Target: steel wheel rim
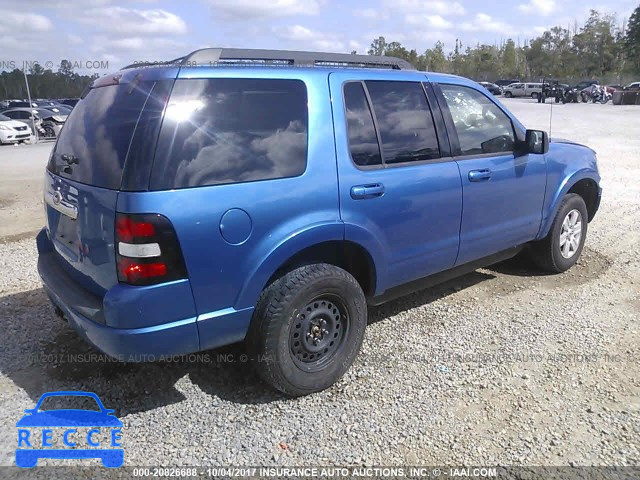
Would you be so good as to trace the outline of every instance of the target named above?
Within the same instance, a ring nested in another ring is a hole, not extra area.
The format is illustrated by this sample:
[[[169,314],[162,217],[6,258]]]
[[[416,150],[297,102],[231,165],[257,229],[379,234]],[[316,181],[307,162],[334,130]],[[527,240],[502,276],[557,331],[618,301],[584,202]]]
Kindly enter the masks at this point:
[[[563,221],[559,239],[560,254],[566,259],[569,259],[575,256],[579,248],[582,237],[582,223],[583,221],[581,213],[576,209],[574,209],[568,212]]]
[[[291,357],[296,365],[303,371],[310,372],[321,370],[334,359],[343,348],[350,328],[350,319],[345,304],[337,295],[329,294],[324,294],[315,298],[298,311],[291,325],[289,337],[289,345]]]

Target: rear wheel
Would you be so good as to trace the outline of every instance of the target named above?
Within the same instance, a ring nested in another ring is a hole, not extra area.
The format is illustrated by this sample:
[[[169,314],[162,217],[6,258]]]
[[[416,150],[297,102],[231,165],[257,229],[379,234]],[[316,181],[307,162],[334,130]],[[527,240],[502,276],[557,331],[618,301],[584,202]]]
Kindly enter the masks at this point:
[[[298,268],[281,277],[264,290],[258,302],[247,340],[247,347],[257,371],[263,380],[274,388],[290,396],[301,396],[326,389],[340,379],[353,362],[361,346],[367,321],[367,308],[364,294],[356,279],[344,270],[330,264],[315,264]]]
[[[572,267],[580,257],[585,241],[587,230],[588,214],[585,203],[582,197],[576,194],[568,194],[564,198],[557,213],[549,233],[546,238],[532,245],[532,257],[536,264],[544,270],[554,273],[561,273]]]
[[[531,95],[532,100],[533,99],[537,99],[539,98],[539,94],[535,92],[534,91]]]

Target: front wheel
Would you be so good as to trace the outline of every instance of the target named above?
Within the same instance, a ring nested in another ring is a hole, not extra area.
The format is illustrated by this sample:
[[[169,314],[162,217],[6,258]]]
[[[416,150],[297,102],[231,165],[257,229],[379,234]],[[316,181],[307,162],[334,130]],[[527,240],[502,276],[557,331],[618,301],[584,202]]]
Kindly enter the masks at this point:
[[[571,268],[578,260],[582,252],[587,233],[588,215],[585,202],[582,197],[576,194],[567,194],[562,201],[552,225],[549,233],[546,238],[532,245],[532,257],[536,264],[541,268],[552,273],[561,273]]]
[[[508,91],[504,93],[504,96],[507,98],[512,98],[513,96],[512,92]]]
[[[300,396],[324,390],[340,379],[352,364],[361,346],[367,321],[367,308],[364,294],[356,279],[343,269],[327,264],[314,264],[297,268],[276,280],[263,291],[257,305],[247,339],[247,347],[258,374],[270,386],[290,396]]]
[[[55,138],[56,136],[53,126],[49,125],[46,125],[42,128],[44,128],[44,134],[46,138]]]

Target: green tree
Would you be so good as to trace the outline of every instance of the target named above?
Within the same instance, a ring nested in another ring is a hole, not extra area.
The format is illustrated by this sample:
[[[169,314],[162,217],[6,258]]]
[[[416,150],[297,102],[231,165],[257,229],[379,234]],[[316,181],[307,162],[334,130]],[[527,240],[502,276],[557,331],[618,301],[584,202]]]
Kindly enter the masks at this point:
[[[428,71],[448,73],[449,71],[449,64],[444,51],[444,45],[441,41],[437,41],[433,48],[425,51],[422,61],[423,65],[423,69]]]
[[[387,45],[385,38],[382,35],[372,42],[369,50],[368,51],[368,55],[375,55],[379,56],[384,55]]]
[[[640,74],[640,4],[634,11],[629,20],[623,45],[624,54],[629,63],[631,72]]]

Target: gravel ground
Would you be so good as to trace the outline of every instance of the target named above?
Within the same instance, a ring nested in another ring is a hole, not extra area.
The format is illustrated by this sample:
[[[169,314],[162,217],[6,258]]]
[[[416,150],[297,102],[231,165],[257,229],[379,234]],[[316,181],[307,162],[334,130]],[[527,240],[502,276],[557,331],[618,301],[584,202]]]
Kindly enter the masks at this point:
[[[14,151],[27,158],[31,174],[19,181],[38,186],[27,190],[0,178],[2,233],[5,242],[0,242],[0,333],[0,465],[12,465],[15,446],[15,421],[46,391],[65,389],[95,391],[123,422],[126,465],[290,465],[331,464],[388,465],[392,464],[457,465],[640,465],[640,370],[639,366],[640,204],[640,108],[580,104],[553,106],[553,135],[586,143],[598,151],[605,192],[601,210],[589,229],[585,251],[577,267],[560,276],[540,276],[527,263],[510,261],[370,310],[370,322],[360,357],[342,381],[328,391],[292,401],[265,389],[242,360],[239,345],[205,353],[192,361],[135,365],[109,362],[83,343],[66,324],[55,318],[38,281],[34,240],[20,239],[42,223],[40,180],[49,147],[7,147],[0,149],[0,164],[5,175],[17,167]],[[524,100],[504,100],[529,128],[549,128],[549,107]],[[7,225],[5,219],[30,211],[39,206],[24,223]]]

